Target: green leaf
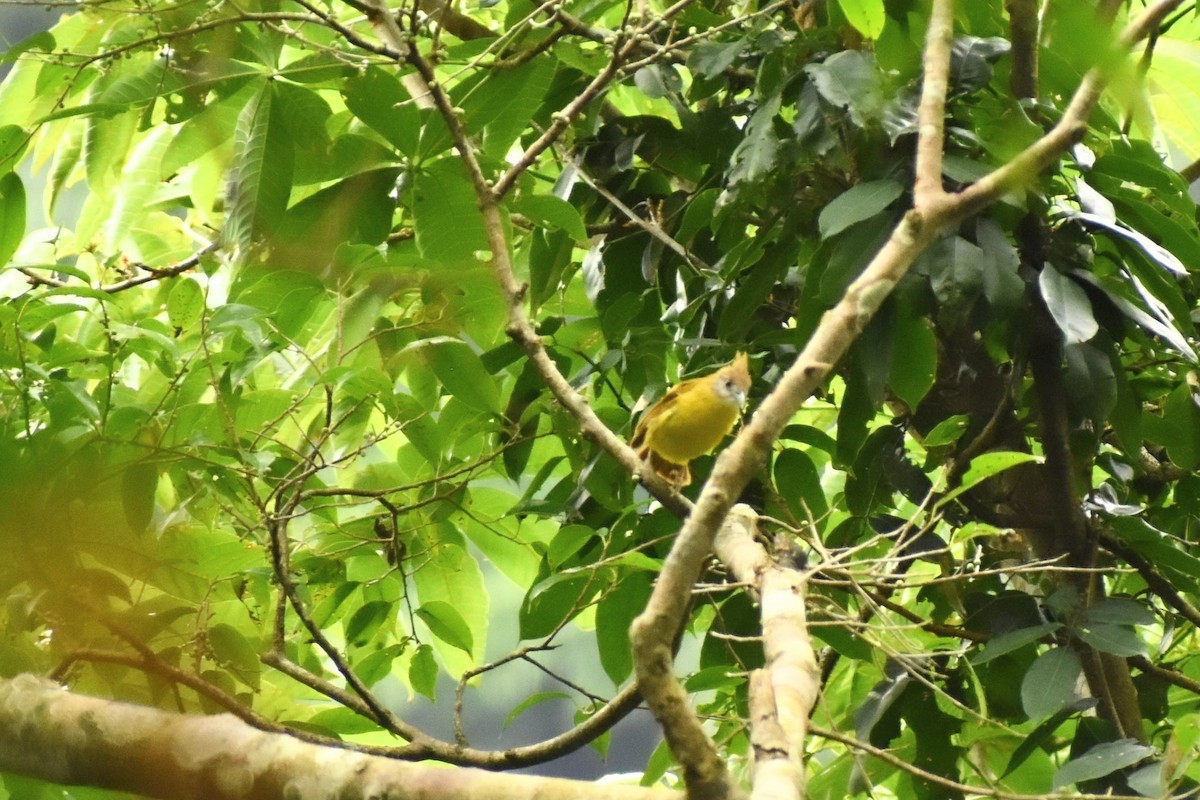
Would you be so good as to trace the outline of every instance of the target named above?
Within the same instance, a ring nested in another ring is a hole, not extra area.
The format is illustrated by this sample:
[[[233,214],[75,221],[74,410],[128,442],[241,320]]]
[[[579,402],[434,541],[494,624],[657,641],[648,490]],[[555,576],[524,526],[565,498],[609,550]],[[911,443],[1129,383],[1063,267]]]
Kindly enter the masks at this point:
[[[902,194],[903,186],[890,178],[858,184],[845,191],[832,201],[821,211],[818,221],[821,238],[827,239],[838,234],[856,223],[869,219],[884,210]]]
[[[173,138],[173,131],[165,126],[156,128],[137,144],[124,166],[106,234],[111,246],[120,247],[131,229],[144,221],[147,206],[159,188],[162,159]]]
[[[1047,308],[1056,324],[1063,333],[1067,344],[1073,344],[1085,342],[1092,338],[1098,330],[1099,326],[1093,314],[1091,303],[1083,289],[1068,277],[1047,264],[1041,271],[1038,282],[1040,291]]]
[[[582,548],[596,537],[596,531],[586,525],[563,525],[551,541],[546,552],[547,565],[552,569],[557,569],[574,556]]]
[[[966,431],[970,423],[970,415],[954,415],[941,421],[925,436],[923,444],[927,448],[941,447],[957,441]]]
[[[864,37],[871,39],[878,39],[883,30],[886,19],[883,0],[837,0],[846,18]]]
[[[553,575],[538,583],[527,593],[520,611],[520,638],[525,639],[536,639],[546,636],[558,627],[562,622],[578,612],[586,598],[597,591],[594,578],[584,574],[573,573]]]
[[[949,314],[968,310],[982,291],[984,271],[991,266],[981,249],[960,236],[948,236],[937,241],[920,256],[913,269],[916,273],[929,275],[930,284],[939,303]]]
[[[526,711],[546,701],[560,699],[570,699],[570,695],[564,692],[558,691],[553,691],[549,692],[540,692],[530,695],[512,709],[506,716],[501,727],[506,728],[518,717]]]
[[[596,644],[601,665],[615,685],[619,685],[629,677],[633,669],[632,652],[629,637],[629,629],[635,617],[644,610],[651,593],[651,574],[644,572],[634,572],[623,578],[615,588],[601,599],[596,612]]]
[[[179,330],[189,329],[198,323],[202,317],[205,307],[204,293],[199,283],[191,278],[184,277],[177,279],[167,299],[168,320],[173,327]]]
[[[0,177],[0,268],[7,266],[20,245],[25,233],[26,215],[26,197],[23,183],[16,173],[10,172]]]
[[[1155,749],[1130,738],[1116,741],[1102,743],[1094,746],[1082,755],[1069,761],[1057,770],[1054,776],[1052,785],[1053,791],[1059,791],[1082,781],[1100,778],[1155,755]]]
[[[1104,623],[1120,625],[1150,625],[1156,622],[1157,618],[1153,611],[1145,604],[1132,599],[1119,597],[1110,597],[1102,600],[1086,608],[1083,614],[1083,619],[1089,623]]]
[[[212,650],[213,656],[239,680],[254,689],[258,689],[261,670],[258,644],[230,624],[219,623],[209,628],[207,632],[208,643]]]
[[[401,153],[410,157],[416,156],[422,123],[420,113],[397,78],[387,71],[377,66],[371,66],[359,78],[348,81],[343,90],[343,97],[349,111],[381,135]]]
[[[136,533],[144,533],[152,521],[159,475],[156,465],[151,461],[133,463],[122,471],[121,492],[126,521],[132,531]]]
[[[688,57],[687,65],[690,70],[707,78],[713,78],[721,74],[733,64],[748,47],[748,42],[744,39],[739,38],[729,42],[706,41],[702,42],[692,49]]]
[[[366,645],[375,635],[383,624],[391,619],[395,613],[394,604],[386,601],[376,600],[366,603],[355,611],[345,624],[344,635],[348,644],[359,647]]]
[[[1071,649],[1055,646],[1039,656],[1029,668],[1021,685],[1022,706],[1030,719],[1038,720],[1048,717],[1076,700],[1075,688],[1082,670],[1078,657]]]
[[[483,222],[474,192],[458,158],[442,158],[415,174],[412,205],[416,243],[423,257],[433,260],[454,263],[474,260],[476,252],[485,251],[489,248]]]
[[[982,272],[982,292],[988,303],[998,312],[1013,312],[1019,307],[1024,295],[1025,285],[1018,272],[1019,264],[1019,255],[999,224],[992,217],[977,221],[976,227],[977,244],[982,249],[985,262]]]
[[[476,83],[471,81],[463,82],[452,94],[456,102],[463,110],[463,120],[469,134],[483,133],[484,148],[490,154],[502,158],[517,139],[537,116],[555,77],[557,60],[549,57],[536,57],[512,69],[491,70],[484,73],[484,78]],[[466,95],[460,95],[461,89],[470,86]]]
[[[818,470],[809,456],[798,448],[788,448],[779,454],[774,462],[772,471],[776,488],[791,510],[795,518],[806,522],[811,519],[819,531],[823,530],[829,510],[828,503]]]
[[[274,91],[271,83],[266,82],[240,113],[235,137],[233,162],[227,185],[227,214],[224,234],[225,240],[243,249],[249,248],[259,237],[272,234],[284,215],[290,194],[294,155],[291,141],[285,134],[283,123],[273,108]]]
[[[891,333],[895,355],[892,360],[888,383],[893,393],[911,409],[915,409],[935,382],[937,363],[937,340],[929,321],[922,317],[898,318],[892,326]]]
[[[482,658],[488,632],[490,599],[479,564],[467,550],[461,535],[448,520],[422,532],[409,551],[420,552],[419,548],[427,548],[428,555],[421,567],[411,575],[422,607],[437,601],[449,604],[465,623],[470,633],[469,638],[460,635],[454,636],[456,643],[437,634],[433,645],[442,663],[451,675],[457,675]],[[470,654],[465,653],[460,645],[469,643],[472,649]]]
[[[577,209],[570,203],[551,195],[522,195],[514,205],[513,210],[524,215],[544,228],[565,230],[576,242],[585,242],[588,238],[582,217]]]
[[[404,645],[398,644],[385,647],[369,652],[365,657],[351,662],[351,666],[365,685],[372,686],[388,677],[392,674],[393,662],[403,653]]]
[[[1200,410],[1197,406],[1196,399],[1188,385],[1181,384],[1169,394],[1163,409],[1161,430],[1167,435],[1158,438],[1159,442],[1164,445],[1172,462],[1186,470],[1192,470],[1200,466]]]
[[[805,66],[804,70],[811,78],[822,98],[837,109],[848,109],[851,120],[859,127],[864,127],[881,118],[888,97],[874,57],[868,53],[856,50],[850,50],[836,53],[823,61]]]
[[[1002,451],[996,451],[982,454],[973,459],[967,470],[963,473],[960,487],[953,493],[956,495],[1001,472],[1019,465],[1039,461],[1038,457],[1029,453]]]
[[[732,156],[728,181],[731,188],[743,183],[752,183],[762,180],[775,168],[780,144],[774,128],[774,121],[780,110],[782,99],[780,93],[774,93],[759,105],[746,125],[744,138],[739,143]]]
[[[501,396],[496,378],[488,373],[479,356],[471,346],[459,340],[443,337],[417,343],[429,367],[447,391],[473,408],[498,415],[502,414]]]
[[[22,127],[15,125],[5,125],[0,127],[0,174],[5,174],[11,171],[24,155],[31,137]]]
[[[1098,428],[1103,428],[1117,402],[1117,380],[1109,354],[1096,345],[1102,344],[1106,337],[1098,337],[1093,343],[1067,344],[1064,349],[1066,364],[1066,381],[1068,392],[1075,406],[1093,420]]]
[[[1131,627],[1099,622],[1094,622],[1089,620],[1077,626],[1075,631],[1079,638],[1099,651],[1113,654],[1121,657],[1144,656],[1148,652],[1145,644]]]
[[[986,643],[982,649],[970,658],[970,662],[975,665],[980,665],[1033,643],[1062,628],[1061,623],[1047,623],[1040,625],[1014,630],[998,636]]]
[[[434,655],[433,649],[427,644],[421,644],[413,655],[409,668],[409,683],[415,691],[436,702],[436,687],[439,670]]]
[[[466,622],[456,609],[447,601],[433,600],[424,603],[413,613],[426,623],[432,633],[440,640],[470,655],[474,648],[472,632]]]

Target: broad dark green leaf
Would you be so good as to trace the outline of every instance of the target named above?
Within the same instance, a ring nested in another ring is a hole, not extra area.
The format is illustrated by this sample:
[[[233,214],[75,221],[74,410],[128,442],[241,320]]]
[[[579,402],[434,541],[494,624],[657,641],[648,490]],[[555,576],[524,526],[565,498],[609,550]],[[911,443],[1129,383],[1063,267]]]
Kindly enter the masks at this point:
[[[888,179],[859,183],[844,192],[827,205],[820,213],[819,226],[822,238],[829,238],[836,235],[852,225],[870,218],[887,208],[901,195],[903,188],[898,182]]]
[[[1054,647],[1041,654],[1030,667],[1021,685],[1021,700],[1025,712],[1031,719],[1038,720],[1048,717],[1077,700],[1075,688],[1082,670],[1078,656],[1070,649],[1063,647]]]
[[[1145,656],[1149,650],[1131,627],[1088,620],[1075,628],[1078,637],[1098,650],[1123,657]]]
[[[588,238],[582,217],[573,205],[552,195],[522,195],[514,205],[514,211],[524,215],[544,227],[552,229],[562,229],[578,242],[584,242]]]
[[[347,82],[343,94],[347,108],[356,116],[382,136],[402,154],[411,157],[416,156],[422,122],[421,116],[397,78],[381,67],[371,66],[358,78]]]
[[[800,449],[788,448],[776,456],[773,466],[773,474],[776,490],[791,509],[794,518],[807,522],[811,520],[819,531],[824,529],[829,508],[819,474],[811,459]]]
[[[1084,619],[1089,623],[1103,623],[1119,625],[1150,625],[1155,623],[1158,618],[1155,614],[1146,604],[1130,598],[1116,597],[1109,597],[1087,607],[1084,612]]]
[[[1062,627],[1061,623],[1046,623],[1038,626],[1018,629],[998,636],[987,642],[981,650],[972,656],[970,660],[972,664],[979,665],[1035,642],[1058,630]]]
[[[819,64],[810,64],[803,69],[811,78],[822,98],[835,107],[847,110],[852,121],[860,127],[879,119],[887,99],[883,82],[874,59],[869,53],[856,50],[838,52]]]
[[[1099,327],[1093,314],[1091,303],[1083,289],[1061,272],[1048,265],[1040,272],[1038,284],[1044,302],[1054,321],[1064,335],[1067,344],[1075,344],[1088,341],[1095,335]]]
[[[556,73],[556,61],[548,57],[536,57],[512,69],[492,71],[479,83],[465,82],[463,90],[457,87],[452,95],[463,110],[463,120],[469,134],[482,133],[485,149],[498,158],[503,157],[521,133],[529,127],[530,120],[536,117]]]
[[[1082,781],[1100,778],[1136,763],[1155,754],[1155,749],[1132,739],[1124,739],[1116,741],[1097,744],[1082,755],[1069,761],[1056,771],[1053,781],[1053,791],[1058,791]]]
[[[259,687],[261,672],[261,665],[259,659],[259,644],[251,639],[242,631],[229,624],[219,623],[207,629],[207,639],[215,659],[230,670],[233,675],[248,686],[255,689]]]
[[[1098,426],[1102,428],[1117,402],[1117,385],[1112,363],[1108,354],[1098,346],[1105,337],[1098,337],[1091,342],[1068,344],[1064,349],[1066,364],[1066,383],[1075,407],[1079,409]]]
[[[731,66],[742,54],[747,47],[747,42],[743,39],[736,39],[728,42],[710,41],[703,42],[691,51],[688,60],[689,69],[708,78],[715,77]]]
[[[966,415],[954,415],[941,421],[924,437],[923,444],[928,448],[939,447],[950,444],[958,440],[966,431],[970,423],[970,417]]]
[[[937,367],[937,344],[936,337],[928,321],[920,317],[907,318],[901,317],[892,324],[892,331],[895,353],[892,360],[888,383],[893,393],[911,409],[915,409],[933,385]]]
[[[728,182],[731,189],[743,183],[754,183],[765,178],[775,167],[780,145],[775,129],[775,119],[781,107],[781,96],[777,93],[766,99],[756,110],[747,124],[745,135],[733,153]]]

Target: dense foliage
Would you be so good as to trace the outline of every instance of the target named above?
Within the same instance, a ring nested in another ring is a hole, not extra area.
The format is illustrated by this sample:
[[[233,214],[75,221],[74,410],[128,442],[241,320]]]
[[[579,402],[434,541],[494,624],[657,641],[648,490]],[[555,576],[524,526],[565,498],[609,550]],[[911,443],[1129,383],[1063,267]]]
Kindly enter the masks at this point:
[[[581,746],[608,747],[607,729],[633,706],[628,626],[644,605],[679,523],[554,395],[514,325],[523,309],[557,370],[613,432],[629,436],[639,403],[746,350],[755,374],[751,412],[911,205],[926,3],[904,0],[751,3],[588,0],[405,4],[387,21],[370,2],[107,0],[76,5],[52,30],[11,48],[0,104],[0,476],[0,584],[6,593],[0,674],[52,673],[77,691],[191,712],[237,709],[249,719],[412,757],[491,766],[535,764]],[[1192,4],[1166,19],[1144,55],[1111,56],[1127,8],[1112,23],[1091,3],[1046,3],[1038,40],[1007,16],[1035,3],[972,0],[957,9],[942,177],[953,191],[1013,158],[1058,120],[1087,69],[1106,67],[1115,78],[1077,144],[1051,169],[954,228],[923,253],[819,393],[793,418],[744,498],[814,566],[808,606],[824,687],[809,742],[810,796],[962,797],[965,783],[1011,794],[1069,789],[1153,796],[1200,786],[1197,633],[1200,622],[1200,414],[1194,315],[1200,232],[1187,182],[1163,157],[1166,147],[1200,156],[1186,108],[1197,99]],[[736,776],[744,776],[748,746],[745,672],[763,663],[754,599],[715,564],[694,597],[685,642],[686,685]],[[431,743],[381,699],[402,689],[431,697],[460,722],[444,677],[458,679],[468,708],[481,692],[503,693],[514,717],[566,698],[594,727],[501,760],[464,742]],[[540,651],[563,640],[577,663],[599,660],[608,683],[564,671],[563,693],[527,691]],[[496,269],[504,253],[525,289],[513,295]],[[648,781],[672,765],[663,747],[649,758]],[[474,169],[496,190],[491,218]],[[698,492],[711,462],[693,463]]]

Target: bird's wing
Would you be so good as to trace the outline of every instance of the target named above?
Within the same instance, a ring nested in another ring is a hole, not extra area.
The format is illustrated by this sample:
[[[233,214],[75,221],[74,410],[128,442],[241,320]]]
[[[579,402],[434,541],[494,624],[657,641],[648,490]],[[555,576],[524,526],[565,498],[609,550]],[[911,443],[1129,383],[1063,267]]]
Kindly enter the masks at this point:
[[[639,456],[645,459],[646,455],[642,451],[646,446],[646,439],[651,425],[664,421],[673,414],[681,397],[693,391],[698,385],[698,381],[691,380],[675,385],[665,395],[646,411],[641,418],[630,441],[630,446],[639,451]]]

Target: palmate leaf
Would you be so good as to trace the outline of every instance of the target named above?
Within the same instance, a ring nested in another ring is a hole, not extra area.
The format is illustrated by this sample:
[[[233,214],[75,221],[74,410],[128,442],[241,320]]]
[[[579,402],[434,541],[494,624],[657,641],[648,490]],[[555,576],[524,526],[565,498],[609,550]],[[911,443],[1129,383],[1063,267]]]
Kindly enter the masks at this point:
[[[474,260],[475,253],[486,250],[488,245],[482,218],[471,186],[458,158],[443,158],[429,165],[414,175],[412,201],[415,236],[418,248],[425,258],[450,263]]]
[[[244,251],[260,237],[272,233],[282,218],[289,199],[294,156],[292,144],[283,134],[283,123],[272,107],[275,94],[272,83],[264,82],[257,94],[250,99],[240,114],[236,131],[234,159],[227,186],[227,217],[223,234],[225,241]]]

